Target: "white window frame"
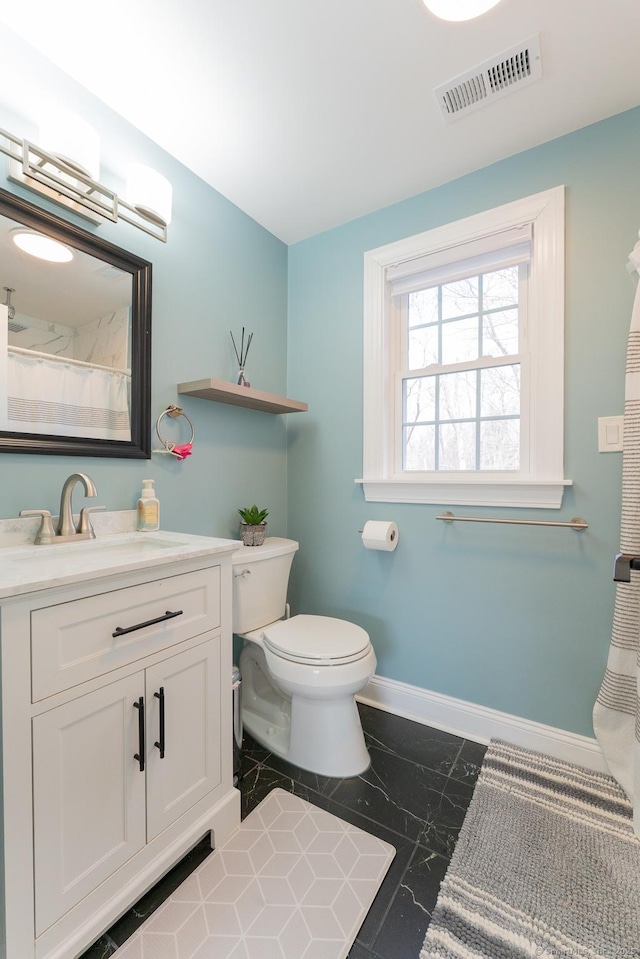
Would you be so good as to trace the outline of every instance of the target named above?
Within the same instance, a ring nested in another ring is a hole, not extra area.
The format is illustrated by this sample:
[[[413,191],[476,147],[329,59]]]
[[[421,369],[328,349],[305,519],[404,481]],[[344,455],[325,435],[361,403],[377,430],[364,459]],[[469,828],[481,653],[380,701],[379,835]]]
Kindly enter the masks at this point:
[[[561,508],[564,488],[572,483],[563,476],[564,423],[564,187],[560,186],[370,251],[364,254],[364,352],[363,479],[359,479],[367,501],[535,508]],[[397,373],[401,370],[400,333],[394,326],[399,311],[392,309],[387,270],[402,263],[528,223],[533,229],[527,309],[529,387],[522,395],[524,418],[530,426],[524,435],[523,468],[517,471],[421,472],[400,471],[397,467]]]

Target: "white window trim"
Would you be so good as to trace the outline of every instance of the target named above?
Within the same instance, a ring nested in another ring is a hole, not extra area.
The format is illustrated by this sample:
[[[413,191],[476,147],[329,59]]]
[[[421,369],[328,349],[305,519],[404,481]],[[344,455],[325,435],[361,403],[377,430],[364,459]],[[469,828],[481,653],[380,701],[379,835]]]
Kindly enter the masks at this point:
[[[363,479],[359,479],[367,501],[538,508],[561,508],[564,487],[573,483],[563,475],[564,363],[564,236],[564,186],[560,186],[364,253],[364,356]],[[530,280],[532,291],[529,302],[529,338],[532,346],[530,424],[532,436],[528,471],[509,474],[503,472],[411,474],[394,472],[393,376],[397,365],[386,319],[390,309],[387,269],[396,264],[526,223],[533,223],[533,243]]]

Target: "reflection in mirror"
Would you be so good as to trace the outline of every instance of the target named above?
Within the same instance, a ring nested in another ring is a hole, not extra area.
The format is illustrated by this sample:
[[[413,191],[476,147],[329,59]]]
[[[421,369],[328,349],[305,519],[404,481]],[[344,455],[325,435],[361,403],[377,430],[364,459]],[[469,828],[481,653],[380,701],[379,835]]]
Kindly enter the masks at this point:
[[[150,342],[151,264],[0,190],[0,399],[0,450],[148,458],[150,454],[149,397],[150,389]],[[53,249],[35,254],[26,251],[30,242],[48,240]]]
[[[3,287],[8,307],[8,323],[0,332],[0,349],[7,352],[7,399],[0,410],[0,421],[4,430],[130,441],[131,327],[132,276],[90,255],[45,238],[50,246],[42,249],[42,235],[16,225],[16,221],[2,215],[0,219],[0,247],[3,251],[2,275],[13,286]],[[28,240],[40,241],[35,253],[28,252]],[[36,270],[38,283],[32,282]]]

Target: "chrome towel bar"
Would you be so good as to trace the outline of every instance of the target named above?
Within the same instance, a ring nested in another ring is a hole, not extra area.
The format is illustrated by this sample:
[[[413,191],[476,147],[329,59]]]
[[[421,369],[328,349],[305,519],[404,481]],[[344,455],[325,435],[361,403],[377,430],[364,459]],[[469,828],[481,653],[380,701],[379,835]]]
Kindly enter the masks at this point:
[[[451,511],[446,511],[441,515],[437,515],[435,520],[441,520],[448,523],[455,522],[468,522],[525,525],[534,526],[557,527],[570,528],[576,531],[582,531],[588,528],[588,524],[582,517],[574,517],[568,522],[545,521],[539,520],[527,520],[492,518],[468,517],[455,516]]]

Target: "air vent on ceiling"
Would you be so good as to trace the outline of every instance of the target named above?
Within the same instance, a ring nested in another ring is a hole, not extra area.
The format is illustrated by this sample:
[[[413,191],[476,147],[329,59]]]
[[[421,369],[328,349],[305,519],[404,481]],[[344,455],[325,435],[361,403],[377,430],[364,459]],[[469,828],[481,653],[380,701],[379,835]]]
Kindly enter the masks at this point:
[[[23,331],[27,329],[27,326],[14,321],[8,321],[8,331],[14,333],[18,333]]]
[[[510,93],[541,78],[542,74],[542,66],[539,35],[537,33],[524,42],[497,56],[462,75],[436,88],[435,93],[441,110],[445,118],[450,121],[462,115],[486,105],[491,101]]]
[[[114,280],[118,280],[127,275],[125,272],[112,265],[108,264],[100,267],[94,271],[94,274],[100,276],[105,279]]]

